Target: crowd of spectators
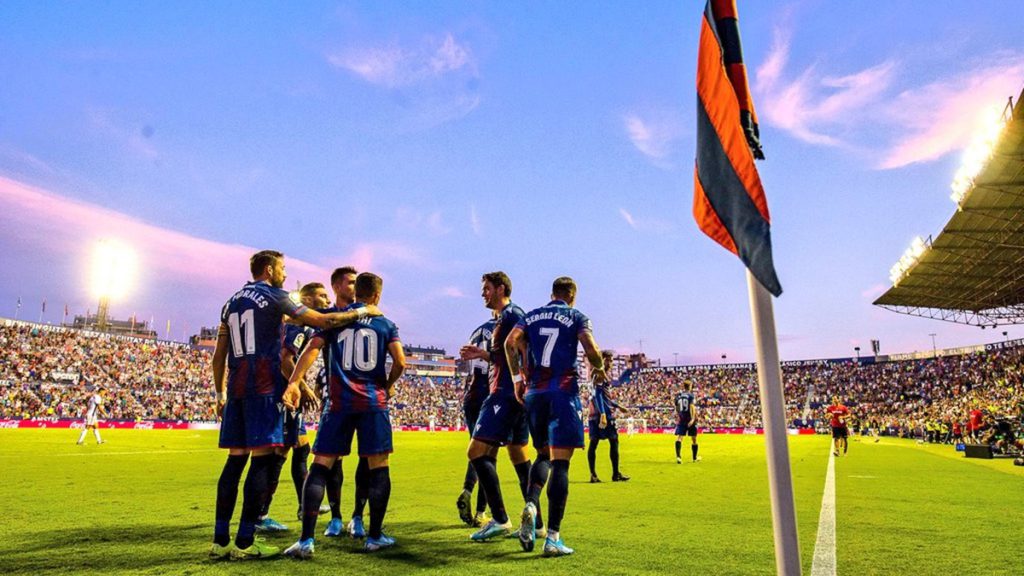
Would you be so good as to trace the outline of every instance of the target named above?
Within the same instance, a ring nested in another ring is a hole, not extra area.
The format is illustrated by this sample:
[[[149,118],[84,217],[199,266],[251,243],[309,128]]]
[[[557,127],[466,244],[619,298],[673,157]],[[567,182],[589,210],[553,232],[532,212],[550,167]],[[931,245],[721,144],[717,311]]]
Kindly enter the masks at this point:
[[[215,421],[209,352],[181,344],[8,322],[0,326],[0,418],[80,418],[88,396],[95,387],[103,388],[108,418],[120,420],[164,420]],[[951,441],[955,427],[963,426],[971,409],[982,409],[993,417],[1019,417],[1024,403],[1024,347],[961,355],[881,363],[837,362],[806,362],[782,368],[788,423],[794,427],[824,427],[823,410],[836,397],[851,408],[855,428],[934,441]],[[612,397],[626,409],[619,419],[631,417],[651,428],[673,426],[676,420],[671,401],[685,379],[693,381],[702,427],[761,427],[760,404],[756,370],[749,364],[668,368],[636,372],[613,388]],[[463,425],[461,411],[462,379],[406,375],[398,384],[391,412],[395,425],[450,427]],[[585,406],[588,394],[585,386],[582,399]]]

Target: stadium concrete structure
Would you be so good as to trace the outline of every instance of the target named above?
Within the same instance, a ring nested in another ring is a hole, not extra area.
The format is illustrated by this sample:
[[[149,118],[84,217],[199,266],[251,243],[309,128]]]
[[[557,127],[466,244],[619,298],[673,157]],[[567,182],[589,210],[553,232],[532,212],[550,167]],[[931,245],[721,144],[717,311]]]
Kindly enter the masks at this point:
[[[893,286],[873,303],[899,313],[984,327],[1024,323],[1024,117],[1024,91],[1014,104],[1011,98],[1003,111],[999,135],[973,174],[958,174],[953,184],[953,200],[957,202],[957,210],[938,236],[920,241],[893,269]]]

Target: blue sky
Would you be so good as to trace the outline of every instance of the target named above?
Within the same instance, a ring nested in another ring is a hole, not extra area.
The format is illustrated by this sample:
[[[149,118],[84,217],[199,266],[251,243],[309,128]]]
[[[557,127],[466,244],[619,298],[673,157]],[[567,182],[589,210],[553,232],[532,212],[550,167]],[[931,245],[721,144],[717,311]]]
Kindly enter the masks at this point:
[[[37,319],[41,299],[49,301],[45,320],[59,323],[65,301],[74,314],[96,307],[87,282],[89,249],[100,238],[113,237],[135,245],[143,268],[129,295],[111,305],[114,316],[154,317],[160,332],[169,318],[176,340],[216,321],[219,306],[247,277],[247,255],[258,248],[277,248],[289,255],[289,282],[321,280],[337,265],[354,264],[385,277],[384,309],[400,325],[405,342],[456,348],[487,315],[478,297],[480,273],[502,268],[513,277],[515,300],[528,309],[545,303],[553,277],[570,274],[581,286],[577,305],[594,320],[599,344],[625,352],[639,349],[667,361],[752,360],[753,350],[743,267],[699,232],[691,217],[695,103],[694,74],[702,2],[588,3],[78,3],[8,2],[0,5],[0,240],[7,274],[0,284],[0,315],[10,317],[22,296],[21,318]],[[785,292],[775,305],[783,359],[845,356],[877,337],[886,353],[930,349],[933,331],[940,347],[1000,339],[989,331],[892,314],[869,304],[888,286],[888,270],[916,235],[936,234],[954,211],[948,188],[980,113],[1024,88],[1024,54],[1018,39],[1024,3],[900,3],[803,2],[740,2],[740,27],[767,160],[758,164],[772,211],[776,264]]]

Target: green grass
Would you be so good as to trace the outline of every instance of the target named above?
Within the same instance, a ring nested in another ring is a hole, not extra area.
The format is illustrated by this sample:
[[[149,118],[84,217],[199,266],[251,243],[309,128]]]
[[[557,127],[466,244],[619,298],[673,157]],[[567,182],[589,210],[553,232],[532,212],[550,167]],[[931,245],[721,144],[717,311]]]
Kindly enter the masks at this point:
[[[457,433],[403,433],[396,435],[392,466],[393,494],[385,528],[400,542],[396,549],[366,556],[353,541],[318,538],[317,558],[304,564],[284,559],[253,564],[209,561],[205,554],[212,531],[215,487],[225,454],[215,449],[216,432],[103,430],[107,445],[74,446],[77,430],[0,430],[0,501],[4,502],[0,535],[0,571],[4,576],[23,573],[242,574],[262,573],[335,574],[348,568],[362,574],[522,574],[535,569],[547,574],[773,574],[774,562],[763,439],[755,436],[701,436],[702,463],[675,465],[670,435],[622,437],[623,470],[634,477],[629,483],[611,483],[605,442],[599,454],[599,473],[606,483],[589,485],[585,453],[573,460],[568,510],[561,530],[577,555],[555,560],[521,552],[516,541],[475,544],[468,541],[470,530],[458,521],[454,504],[464,474],[466,435]],[[1023,574],[1024,470],[1006,461],[964,460],[947,447],[920,446],[908,441],[886,440],[876,443],[852,442],[850,454],[836,462],[838,574]],[[829,443],[825,437],[790,437],[802,558],[805,574],[810,572]],[[294,528],[294,496],[286,467],[272,514]],[[516,517],[520,503],[511,467],[503,455],[499,465],[506,501]],[[352,499],[353,461],[347,461],[342,511],[347,519]],[[285,547],[296,539],[296,531],[269,540]]]

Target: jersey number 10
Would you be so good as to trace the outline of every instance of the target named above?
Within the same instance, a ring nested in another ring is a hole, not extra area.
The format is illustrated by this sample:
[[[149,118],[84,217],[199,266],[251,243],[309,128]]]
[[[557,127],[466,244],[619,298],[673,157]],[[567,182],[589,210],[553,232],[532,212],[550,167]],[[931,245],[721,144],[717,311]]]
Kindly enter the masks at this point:
[[[375,331],[364,328],[357,329],[347,328],[340,333],[338,337],[339,341],[344,343],[342,359],[342,369],[351,370],[354,364],[356,369],[363,371],[370,371],[377,367],[377,335]]]

